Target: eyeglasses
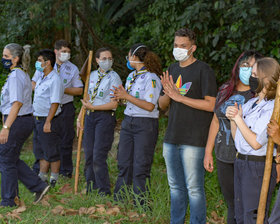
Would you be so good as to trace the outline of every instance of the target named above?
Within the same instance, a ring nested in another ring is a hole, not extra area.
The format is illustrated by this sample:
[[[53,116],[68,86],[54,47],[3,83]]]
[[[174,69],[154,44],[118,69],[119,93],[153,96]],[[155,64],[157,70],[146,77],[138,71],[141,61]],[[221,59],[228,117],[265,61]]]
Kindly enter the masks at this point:
[[[127,56],[125,57],[128,62],[129,60],[129,56]]]
[[[253,69],[252,68],[249,64],[250,63],[244,62],[239,66],[243,68],[243,70],[248,71],[249,69]]]

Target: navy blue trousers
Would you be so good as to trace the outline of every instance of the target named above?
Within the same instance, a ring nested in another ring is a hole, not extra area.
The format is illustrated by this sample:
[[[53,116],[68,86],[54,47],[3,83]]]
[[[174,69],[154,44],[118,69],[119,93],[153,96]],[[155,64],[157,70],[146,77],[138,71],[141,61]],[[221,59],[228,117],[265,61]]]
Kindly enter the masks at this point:
[[[235,218],[237,224],[255,224],[257,217],[257,212],[262,183],[264,171],[265,162],[246,161],[240,159],[236,159],[234,166],[234,183],[235,205]],[[276,166],[273,162],[269,188],[266,207],[265,217],[264,224],[268,223],[268,212],[271,200],[272,194],[276,184]]]
[[[75,135],[74,127],[75,113],[75,108],[72,101],[69,103],[65,104],[62,106],[62,110],[60,116],[62,120],[62,139],[60,149],[60,174],[64,175],[65,176],[70,177],[72,176],[73,168],[72,153],[73,147],[73,142]]]
[[[146,180],[150,178],[150,173],[157,140],[158,136],[158,119],[152,118],[139,117],[135,117],[125,116],[122,125],[120,133],[120,138],[118,150],[118,157],[117,155],[119,173],[114,192],[115,196],[115,199],[122,199],[121,192],[123,192],[123,187],[127,185],[128,186],[133,184],[133,191],[140,196],[144,194],[147,189],[146,184]]]
[[[102,194],[111,194],[110,187],[110,183],[107,163],[106,161],[113,142],[114,136],[114,130],[116,123],[115,115],[112,116],[112,112],[96,111],[94,112],[90,112],[90,114],[85,116],[84,136],[83,140],[83,144],[85,155],[85,175],[87,183],[87,190],[89,193],[92,189],[96,189]]]
[[[52,132],[48,133],[43,132],[43,128],[45,123],[45,119],[36,120],[38,119],[34,118],[35,122],[35,125],[33,137],[33,151],[36,159],[35,163],[42,159],[47,160],[45,161],[52,162],[59,161],[60,159],[60,155],[61,133],[61,119],[59,115],[55,117],[54,117],[51,122],[51,131]],[[35,166],[36,168],[36,163]],[[33,168],[34,170],[34,165]]]
[[[8,140],[8,142],[4,144],[0,144],[0,161],[1,183],[1,199],[2,197],[1,206],[15,206],[14,198],[19,195],[18,188],[18,179],[32,192],[40,192],[44,190],[47,185],[25,164],[25,162],[19,159],[21,149],[24,143],[31,133],[34,125],[34,121],[32,116],[26,116],[22,117],[17,117],[10,129]]]

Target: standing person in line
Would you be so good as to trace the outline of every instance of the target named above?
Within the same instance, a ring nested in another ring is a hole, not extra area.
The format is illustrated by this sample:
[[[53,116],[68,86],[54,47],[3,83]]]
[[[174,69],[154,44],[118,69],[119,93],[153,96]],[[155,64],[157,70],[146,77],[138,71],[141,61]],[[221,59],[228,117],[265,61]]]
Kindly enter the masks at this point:
[[[213,157],[212,155],[214,146],[215,144],[215,150],[217,170],[220,186],[228,207],[227,220],[227,224],[235,224],[234,211],[234,161],[236,157],[236,149],[230,131],[230,122],[225,115],[226,109],[229,106],[233,106],[236,101],[238,105],[242,105],[254,96],[254,92],[252,92],[249,85],[249,81],[252,71],[252,67],[257,59],[262,57],[257,51],[245,51],[240,55],[235,64],[232,71],[230,80],[220,87],[216,100],[213,118],[210,127],[207,143],[205,150],[204,163],[204,168],[209,172],[213,172],[214,167],[213,164]]]
[[[30,58],[29,53],[31,47],[27,45],[23,47],[15,43],[11,43],[6,45],[3,51],[2,61],[4,68],[10,71],[5,83],[1,91],[1,102],[0,109],[3,116],[3,126],[0,132],[0,161],[1,183],[1,206],[15,206],[15,197],[19,196],[18,187],[18,179],[32,192],[36,193],[34,202],[38,203],[47,192],[50,187],[38,177],[20,158],[20,152],[24,143],[31,134],[33,129],[34,123],[32,112],[33,111],[31,101],[32,89],[29,75],[25,72],[28,70]]]
[[[61,112],[62,128],[61,132],[62,138],[60,149],[60,174],[66,177],[70,178],[72,177],[73,167],[72,155],[73,145],[73,140],[75,136],[74,126],[75,114],[75,108],[73,102],[75,96],[81,95],[83,91],[83,84],[81,80],[80,81],[79,71],[76,65],[75,65],[69,61],[71,53],[71,46],[67,41],[63,40],[56,41],[54,46],[54,50],[56,57],[56,62],[54,66],[54,70],[58,73],[63,83],[64,87],[64,93],[61,102]],[[43,73],[37,70],[34,75],[32,79],[33,90],[34,89],[37,81],[42,74]],[[39,168],[38,160],[34,163],[33,169],[38,172]],[[34,140],[38,137],[34,136]]]
[[[39,176],[43,181],[47,181],[49,169],[51,170],[50,183],[53,188],[55,186],[59,175],[60,161],[61,128],[61,119],[59,115],[61,111],[60,106],[64,89],[62,82],[58,74],[53,68],[55,64],[55,53],[48,49],[38,51],[38,58],[35,65],[37,70],[39,70],[43,75],[37,80],[34,92],[33,106],[34,110],[33,114],[35,118],[35,126],[34,133],[37,137],[33,141],[33,145],[36,158],[40,160],[40,169]]]
[[[123,200],[124,186],[129,186],[133,184],[133,191],[138,197],[140,205],[144,205],[145,201],[144,197],[147,190],[146,180],[150,178],[151,168],[157,140],[158,136],[158,121],[159,113],[157,105],[159,96],[161,89],[161,84],[158,75],[162,74],[162,70],[159,58],[156,54],[151,51],[144,44],[134,44],[129,51],[127,59],[127,67],[134,71],[129,74],[126,81],[125,87],[119,86],[115,88],[114,95],[116,99],[126,101],[126,108],[124,112],[125,116],[121,126],[120,137],[117,157],[119,173],[114,192],[115,200]]]
[[[167,175],[170,188],[171,200],[171,224],[183,224],[185,221],[185,216],[189,201],[190,209],[190,224],[206,224],[206,203],[204,187],[204,172],[203,161],[208,132],[212,117],[215,103],[215,98],[217,90],[215,76],[213,70],[205,63],[195,58],[193,54],[197,50],[196,41],[196,35],[191,29],[183,28],[175,32],[173,55],[178,62],[171,65],[163,76],[162,81],[164,95],[159,97],[159,102],[160,108],[164,110],[170,105],[168,125],[165,136],[163,147],[163,154],[167,169]],[[176,79],[176,84],[172,81]]]
[[[115,111],[119,103],[111,97],[113,86],[118,86],[122,84],[120,77],[116,72],[112,70],[113,60],[112,51],[108,48],[101,48],[97,50],[95,55],[96,61],[99,67],[98,70],[91,72],[89,81],[88,96],[88,100],[82,101],[83,105],[87,111],[85,118],[84,136],[83,143],[85,154],[85,175],[87,183],[87,193],[91,192],[93,189],[97,189],[101,195],[111,195],[108,167],[106,161],[114,139],[114,131],[116,123]],[[77,135],[80,129],[81,110],[77,120]]]
[[[256,61],[253,67],[250,85],[251,89],[256,91],[257,95],[242,106],[235,103],[235,106],[229,106],[226,110],[226,116],[230,119],[231,131],[237,151],[236,159],[234,163],[234,176],[235,216],[237,224],[252,224],[256,223],[259,200],[263,178],[266,156],[268,138],[266,129],[272,114],[274,106],[274,100],[276,93],[277,82],[280,75],[280,67],[277,61],[272,58],[263,58]],[[276,184],[276,165],[274,161],[272,167],[271,176],[267,199],[264,223],[267,223],[269,206],[271,201],[272,194]],[[274,157],[276,154],[276,150],[274,150]]]

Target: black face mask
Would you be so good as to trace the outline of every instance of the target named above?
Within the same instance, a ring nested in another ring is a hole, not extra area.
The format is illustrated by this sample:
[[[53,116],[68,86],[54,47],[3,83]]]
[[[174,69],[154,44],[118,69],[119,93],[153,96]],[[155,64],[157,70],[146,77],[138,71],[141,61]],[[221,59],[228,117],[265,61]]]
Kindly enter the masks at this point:
[[[249,81],[249,85],[251,89],[251,91],[256,92],[256,90],[258,87],[259,83],[259,79],[255,77],[251,76],[250,75]]]

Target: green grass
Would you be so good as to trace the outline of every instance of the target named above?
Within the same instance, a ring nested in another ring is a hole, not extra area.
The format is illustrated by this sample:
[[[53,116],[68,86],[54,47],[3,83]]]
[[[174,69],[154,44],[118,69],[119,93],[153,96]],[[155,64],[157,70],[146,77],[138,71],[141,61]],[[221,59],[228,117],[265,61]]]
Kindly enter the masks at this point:
[[[74,178],[70,179],[60,178],[57,186],[48,193],[49,197],[48,201],[51,206],[33,205],[33,195],[19,182],[20,199],[23,200],[28,209],[20,214],[20,220],[9,217],[2,220],[2,223],[94,223],[98,224],[109,223],[169,223],[170,217],[170,198],[165,165],[162,153],[162,144],[167,123],[167,117],[162,117],[159,122],[160,126],[160,132],[151,173],[150,188],[150,192],[148,199],[151,210],[145,210],[140,206],[134,206],[132,202],[132,198],[131,194],[127,193],[127,201],[120,203],[115,203],[112,196],[106,197],[102,197],[95,193],[88,195],[80,193],[76,195],[69,193],[61,194],[58,190],[68,182],[73,188],[74,184]],[[215,223],[210,221],[212,212],[215,211],[219,217],[226,217],[226,209],[218,183],[216,171],[212,173],[206,173],[205,180],[205,186],[207,201],[207,214],[209,223]],[[98,204],[104,204],[107,211],[108,207],[117,206],[121,209],[121,213],[117,215],[109,215],[96,213],[91,217],[88,215],[54,215],[51,210],[60,205],[67,209],[74,209],[78,210],[81,207],[89,208]],[[112,192],[118,175],[116,156],[117,140],[113,143],[113,147],[109,154],[108,163],[112,188]],[[34,160],[32,149],[32,142],[30,138],[25,145],[21,155],[21,159],[31,166]],[[84,155],[82,154],[80,172],[79,193],[85,189],[85,179],[83,174],[84,162]],[[0,208],[0,214],[4,215],[16,208]],[[130,212],[137,212],[140,217],[131,217]],[[75,165],[76,150],[73,155]],[[188,220],[189,216],[189,210],[185,219]],[[116,140],[118,137],[118,130],[115,135]]]

